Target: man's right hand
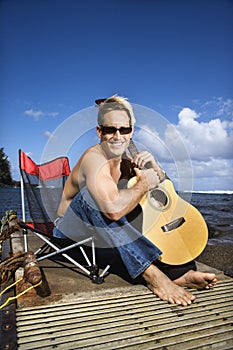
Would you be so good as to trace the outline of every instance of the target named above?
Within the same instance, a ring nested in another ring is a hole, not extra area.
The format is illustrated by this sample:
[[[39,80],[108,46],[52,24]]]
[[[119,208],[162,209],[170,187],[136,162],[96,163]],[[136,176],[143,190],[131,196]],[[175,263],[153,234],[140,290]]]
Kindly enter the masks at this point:
[[[157,187],[160,182],[160,179],[158,174],[155,170],[151,168],[149,169],[141,170],[137,168],[134,168],[136,174],[137,180],[144,188],[145,193],[146,192],[152,189]]]

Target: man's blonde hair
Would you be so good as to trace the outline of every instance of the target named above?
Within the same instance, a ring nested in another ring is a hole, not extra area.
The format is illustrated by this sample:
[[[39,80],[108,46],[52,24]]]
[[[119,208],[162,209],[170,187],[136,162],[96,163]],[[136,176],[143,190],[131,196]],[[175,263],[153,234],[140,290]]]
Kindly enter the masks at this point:
[[[129,118],[129,123],[132,127],[134,125],[136,121],[134,116],[133,109],[131,105],[126,98],[117,95],[113,95],[105,100],[99,104],[98,119],[98,123],[99,125],[103,125],[104,119],[104,115],[109,112],[115,110],[125,110]]]

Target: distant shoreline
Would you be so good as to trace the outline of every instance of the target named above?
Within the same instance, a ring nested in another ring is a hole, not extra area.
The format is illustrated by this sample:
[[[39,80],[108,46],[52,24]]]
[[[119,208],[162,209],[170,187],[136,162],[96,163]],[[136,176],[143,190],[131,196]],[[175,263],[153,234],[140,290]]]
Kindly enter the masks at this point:
[[[198,191],[194,190],[192,191],[178,191],[181,193],[201,194],[214,194],[216,195],[221,194],[219,195],[228,194],[233,194],[233,190],[200,190]],[[20,188],[20,181],[14,181],[14,183],[13,185],[9,185],[1,183],[0,184],[0,188]]]
[[[181,191],[184,193],[200,194],[216,194],[214,195],[221,194],[219,195],[226,194],[233,194],[233,190],[201,190],[199,191]]]
[[[9,185],[1,183],[0,184],[0,188],[20,188],[20,182],[16,181],[15,181],[13,185]]]

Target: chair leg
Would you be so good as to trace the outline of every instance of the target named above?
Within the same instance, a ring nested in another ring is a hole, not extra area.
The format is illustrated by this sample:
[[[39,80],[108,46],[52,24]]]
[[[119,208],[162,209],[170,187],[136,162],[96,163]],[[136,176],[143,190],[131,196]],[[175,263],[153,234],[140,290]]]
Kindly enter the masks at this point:
[[[52,252],[37,258],[38,261],[60,254],[69,261],[79,268],[89,276],[93,283],[101,284],[104,280],[104,277],[111,265],[107,265],[103,272],[99,275],[99,268],[96,263],[95,248],[94,239],[95,238],[91,237],[79,242],[77,242],[69,246],[63,248],[59,248],[45,237],[39,233],[35,231],[34,232],[39,238],[45,242],[46,242],[42,248],[42,249],[47,247],[48,246],[54,249],[54,251]],[[88,269],[87,269],[72,258],[68,255],[63,253],[69,250],[79,246],[85,259],[86,259],[88,265]],[[81,245],[91,241],[92,243],[92,263],[91,263],[82,246]]]
[[[50,238],[48,238],[40,232],[35,229],[31,231],[39,238],[44,241],[44,245],[40,248],[34,253],[37,258],[37,262],[53,256],[60,254],[67,260],[83,271],[92,281],[94,283],[100,284],[103,283],[106,274],[110,267],[108,264],[101,274],[99,274],[99,268],[96,262],[95,241],[94,243],[95,238],[93,236],[79,242],[76,242],[66,247],[61,248],[57,247],[54,243],[51,242]],[[79,247],[87,263],[88,268],[85,267],[72,258],[68,254],[64,253],[70,249]],[[91,241],[92,255],[92,262],[88,257],[82,245]],[[27,229],[25,224],[21,223],[24,233],[24,238],[27,238]],[[51,248],[55,250],[44,255],[41,254],[45,252],[47,248]]]
[[[97,264],[96,263],[95,245],[94,238],[92,240],[92,262],[90,270],[91,274],[92,282],[98,284],[99,284],[103,283],[104,279],[104,277],[109,269],[110,267],[110,265],[107,265],[103,272],[99,275],[99,269]]]
[[[37,256],[40,254],[42,254],[50,247],[48,243],[45,243],[44,245],[40,247],[37,251],[36,251],[33,253]]]
[[[54,252],[49,253],[41,257],[38,257],[37,260],[39,261],[49,258],[58,254],[62,254],[62,256],[66,258],[69,261],[86,273],[89,277],[91,272],[84,267],[69,256],[69,255],[63,253],[66,251],[79,245],[80,245],[80,243],[76,243],[68,247],[62,248],[61,249],[59,248],[51,242],[45,237],[43,236],[39,233],[34,231],[34,232],[39,238],[47,243],[50,247],[54,249]],[[82,245],[84,242],[85,241],[82,241]],[[87,241],[86,239],[85,242]],[[90,240],[89,238],[88,240]]]

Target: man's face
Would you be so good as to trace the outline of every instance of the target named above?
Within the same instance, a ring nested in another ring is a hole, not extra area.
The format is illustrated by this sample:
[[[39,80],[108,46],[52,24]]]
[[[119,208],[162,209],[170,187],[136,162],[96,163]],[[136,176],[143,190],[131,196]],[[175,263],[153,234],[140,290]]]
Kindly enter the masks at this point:
[[[104,115],[104,121],[102,126],[97,127],[98,136],[99,136],[101,140],[101,144],[104,150],[108,157],[113,158],[120,157],[124,152],[127,148],[130,140],[132,136],[133,130],[130,129],[130,124],[129,117],[125,111],[118,110],[114,110],[109,112]]]

